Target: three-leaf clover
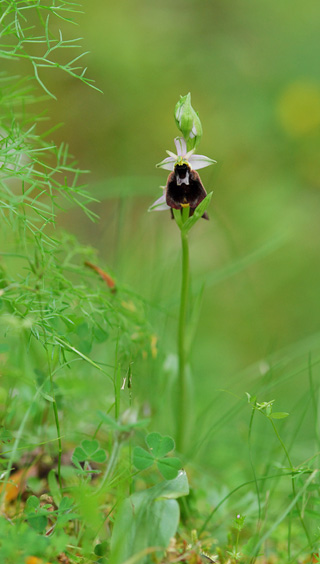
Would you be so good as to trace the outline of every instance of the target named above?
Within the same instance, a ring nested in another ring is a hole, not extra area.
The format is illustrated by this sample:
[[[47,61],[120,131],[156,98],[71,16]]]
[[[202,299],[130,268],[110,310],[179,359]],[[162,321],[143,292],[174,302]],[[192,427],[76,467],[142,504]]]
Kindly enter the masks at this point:
[[[181,463],[180,459],[166,456],[175,448],[174,440],[168,436],[163,436],[156,432],[148,434],[145,440],[149,450],[138,446],[134,448],[133,455],[133,462],[137,469],[142,470],[149,468],[155,463],[156,463],[158,469],[165,479],[170,480],[176,478],[181,467]]]
[[[106,452],[100,446],[98,440],[84,440],[81,442],[81,446],[75,448],[74,452],[72,456],[72,461],[78,466],[80,462],[88,461],[89,462],[103,463],[106,459]]]

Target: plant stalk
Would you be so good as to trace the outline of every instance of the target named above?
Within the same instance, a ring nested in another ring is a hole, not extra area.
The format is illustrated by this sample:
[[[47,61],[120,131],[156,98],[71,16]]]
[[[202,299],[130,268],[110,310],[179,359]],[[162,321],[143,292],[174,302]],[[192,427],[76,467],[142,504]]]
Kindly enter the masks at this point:
[[[188,235],[181,229],[182,261],[182,275],[181,288],[180,307],[178,331],[178,355],[179,359],[178,382],[177,420],[177,432],[176,437],[177,449],[182,453],[185,448],[185,435],[187,412],[187,402],[188,398],[187,381],[187,367],[188,353],[186,345],[186,332],[187,312],[188,302],[189,280],[189,256]]]

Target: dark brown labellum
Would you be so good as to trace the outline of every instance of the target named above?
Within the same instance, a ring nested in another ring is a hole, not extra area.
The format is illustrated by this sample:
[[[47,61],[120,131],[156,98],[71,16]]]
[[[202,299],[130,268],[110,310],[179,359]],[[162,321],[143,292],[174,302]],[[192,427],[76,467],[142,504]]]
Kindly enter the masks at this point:
[[[189,204],[190,208],[193,209],[197,207],[207,194],[199,175],[196,171],[190,169],[190,167],[186,164],[181,165],[176,165],[174,171],[170,173],[167,180],[166,193],[166,204],[172,208],[179,209],[181,208],[181,204]]]
[[[174,171],[169,174],[166,187],[166,202],[169,207],[176,209],[181,209],[182,206],[186,205],[190,205],[190,214],[191,216],[194,210],[207,195],[206,191],[202,183],[199,175],[196,171],[192,170],[188,164],[184,164],[180,165],[176,165]],[[203,217],[208,218],[206,212]]]

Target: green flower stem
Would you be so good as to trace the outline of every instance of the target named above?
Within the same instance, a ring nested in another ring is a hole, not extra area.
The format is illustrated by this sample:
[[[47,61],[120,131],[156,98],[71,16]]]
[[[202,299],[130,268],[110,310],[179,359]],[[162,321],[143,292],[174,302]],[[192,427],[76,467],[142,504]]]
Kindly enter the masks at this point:
[[[176,437],[177,449],[182,453],[185,447],[185,430],[186,426],[188,393],[187,386],[187,368],[188,352],[186,346],[186,331],[187,313],[188,301],[189,279],[189,256],[188,235],[181,228],[182,260],[182,275],[181,290],[180,307],[178,331],[178,351],[179,361],[178,384],[177,420],[177,433]]]

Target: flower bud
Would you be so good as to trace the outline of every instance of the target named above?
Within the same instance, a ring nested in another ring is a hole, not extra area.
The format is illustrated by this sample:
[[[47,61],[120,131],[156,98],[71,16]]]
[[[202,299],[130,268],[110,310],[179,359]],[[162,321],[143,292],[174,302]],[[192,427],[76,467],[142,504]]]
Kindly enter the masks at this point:
[[[181,96],[179,101],[175,107],[174,115],[177,126],[181,132],[187,144],[188,151],[196,148],[200,141],[202,136],[202,128],[200,119],[197,113],[193,108],[191,104],[191,94],[189,93],[185,96]]]

